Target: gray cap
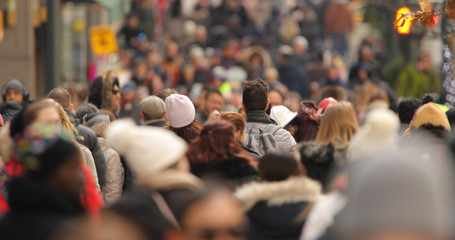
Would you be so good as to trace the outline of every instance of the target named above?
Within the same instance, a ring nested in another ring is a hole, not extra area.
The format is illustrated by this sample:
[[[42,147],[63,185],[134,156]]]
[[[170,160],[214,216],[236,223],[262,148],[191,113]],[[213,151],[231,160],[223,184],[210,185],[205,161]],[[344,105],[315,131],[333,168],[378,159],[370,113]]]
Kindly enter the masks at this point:
[[[148,120],[152,120],[159,119],[163,118],[164,114],[165,114],[166,110],[165,102],[160,98],[156,96],[150,96],[145,98],[141,101],[139,105],[141,110],[144,114],[147,119],[148,117]]]

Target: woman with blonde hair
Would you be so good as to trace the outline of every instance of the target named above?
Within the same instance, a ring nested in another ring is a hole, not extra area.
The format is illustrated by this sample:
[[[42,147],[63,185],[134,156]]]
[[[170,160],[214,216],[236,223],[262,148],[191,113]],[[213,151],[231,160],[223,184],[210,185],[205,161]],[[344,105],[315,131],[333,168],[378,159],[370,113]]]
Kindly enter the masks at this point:
[[[347,154],[350,144],[351,139],[358,129],[358,123],[354,109],[351,103],[347,102],[339,102],[328,107],[322,119],[320,128],[314,142],[308,142],[298,145],[298,154],[302,163],[305,167],[309,177],[318,181],[323,185],[325,190],[328,190],[329,178],[329,174],[333,167],[346,165],[347,158]]]
[[[84,164],[90,171],[95,181],[95,185],[99,192],[101,188],[99,184],[98,176],[94,159],[91,152],[87,147],[82,144],[79,144],[76,139],[77,131],[75,127],[71,122],[68,116],[61,105],[52,99],[47,99],[42,102],[47,103],[54,106],[57,111],[60,118],[60,122],[65,130],[69,133],[72,138],[73,142],[80,148],[81,152],[84,157]]]

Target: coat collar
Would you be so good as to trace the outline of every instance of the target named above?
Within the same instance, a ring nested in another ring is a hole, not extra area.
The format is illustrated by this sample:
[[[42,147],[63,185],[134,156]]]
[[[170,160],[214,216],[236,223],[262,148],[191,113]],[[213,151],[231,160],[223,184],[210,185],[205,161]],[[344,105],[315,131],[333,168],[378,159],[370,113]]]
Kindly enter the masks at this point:
[[[257,203],[261,201],[267,201],[268,205],[273,206],[280,206],[284,204],[291,203],[302,202],[300,201],[315,202],[321,198],[321,187],[319,183],[306,177],[292,177],[284,181],[274,182],[254,182],[243,186],[237,189],[235,195],[239,200],[243,202],[245,209],[248,210],[254,206]]]
[[[265,111],[261,110],[250,110],[246,112],[247,120],[247,122],[255,122],[262,123],[273,124],[273,120],[272,122],[269,117]]]

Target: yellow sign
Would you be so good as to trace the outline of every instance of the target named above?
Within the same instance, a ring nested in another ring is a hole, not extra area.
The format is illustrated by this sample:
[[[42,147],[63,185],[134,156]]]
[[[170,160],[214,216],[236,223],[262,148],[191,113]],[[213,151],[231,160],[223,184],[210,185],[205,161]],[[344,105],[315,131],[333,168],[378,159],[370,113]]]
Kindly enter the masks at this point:
[[[92,51],[94,55],[98,55],[114,53],[118,51],[118,47],[115,34],[114,33],[109,25],[104,25],[106,26],[94,26],[90,28],[90,40]]]

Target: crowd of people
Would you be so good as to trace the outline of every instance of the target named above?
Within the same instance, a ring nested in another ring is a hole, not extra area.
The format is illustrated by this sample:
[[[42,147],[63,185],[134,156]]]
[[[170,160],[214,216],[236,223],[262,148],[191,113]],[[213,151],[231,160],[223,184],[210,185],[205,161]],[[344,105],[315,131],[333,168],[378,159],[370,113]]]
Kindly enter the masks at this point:
[[[156,1],[132,1],[134,7],[119,35],[119,59],[130,74],[126,82],[117,70],[99,71],[90,67],[87,87],[64,85],[49,92],[46,98],[32,101],[25,83],[13,79],[3,86],[0,112],[0,239],[90,239],[154,239],[165,240],[216,239],[287,240],[348,239],[363,240],[392,239],[440,240],[455,238],[453,220],[455,134],[450,132],[455,119],[455,111],[437,103],[432,93],[440,91],[441,86],[427,53],[422,53],[416,67],[411,64],[395,73],[396,82],[384,81],[385,53],[375,38],[366,39],[360,47],[358,63],[350,59],[347,35],[352,29],[352,3],[341,1],[253,1],[226,0],[214,1]]]

